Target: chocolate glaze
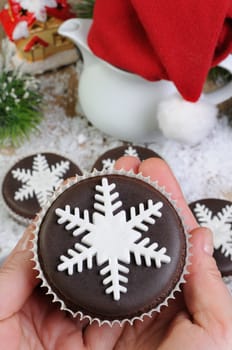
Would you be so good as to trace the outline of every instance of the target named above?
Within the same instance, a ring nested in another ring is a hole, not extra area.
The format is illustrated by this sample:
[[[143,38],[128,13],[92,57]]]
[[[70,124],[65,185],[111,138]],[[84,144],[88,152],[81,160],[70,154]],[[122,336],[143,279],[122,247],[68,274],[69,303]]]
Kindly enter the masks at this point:
[[[96,169],[100,171],[103,169],[103,165],[102,161],[105,160],[109,159],[116,160],[124,155],[125,150],[131,145],[125,145],[109,150],[103,154],[97,159],[92,168],[93,169],[91,170]],[[142,161],[144,160],[152,157],[161,158],[161,156],[152,150],[148,148],[137,146],[132,145],[131,147],[136,150],[137,153],[140,160]]]
[[[218,214],[226,205],[232,205],[232,202],[225,200],[213,198],[209,198],[207,199],[202,199],[191,203],[189,206],[193,213],[197,221],[198,221],[198,219],[195,214],[194,209],[197,203],[206,205],[207,208],[212,211],[213,216]],[[220,248],[218,249],[214,249],[214,257],[216,261],[218,268],[222,274],[223,276],[227,276],[232,275],[232,260],[229,255],[227,258],[223,253],[222,253]],[[201,224],[205,227],[207,225]],[[232,229],[232,225],[231,223],[231,227]]]
[[[114,182],[124,206],[117,210],[125,209],[129,218],[129,208],[134,205],[137,209],[139,203],[146,203],[149,198],[155,202],[162,200],[164,205],[161,210],[162,217],[156,219],[155,225],[149,225],[148,232],[142,232],[142,237],[148,237],[159,244],[159,247],[167,247],[167,253],[171,258],[171,264],[162,264],[161,268],[141,266],[136,266],[133,256],[129,265],[130,272],[127,276],[129,280],[126,285],[128,289],[127,293],[121,295],[120,301],[115,301],[111,295],[105,294],[105,287],[101,282],[103,278],[99,273],[100,269],[94,260],[93,269],[89,270],[84,266],[83,272],[74,274],[70,276],[64,271],[58,273],[57,266],[60,262],[60,255],[65,254],[69,248],[73,247],[76,242],[80,242],[83,236],[73,237],[71,231],[65,230],[65,225],[56,224],[58,218],[55,212],[56,208],[64,208],[67,203],[72,208],[79,207],[81,214],[85,208],[93,213],[95,186],[101,182],[101,177],[97,176],[83,180],[67,189],[56,199],[48,210],[41,224],[38,240],[38,257],[41,268],[49,285],[59,298],[65,302],[67,308],[75,312],[80,311],[86,315],[103,320],[126,319],[141,315],[141,313],[146,312],[160,304],[171,292],[180,278],[186,258],[186,237],[182,223],[176,211],[170,202],[158,191],[144,181],[121,175],[106,175],[110,183]]]
[[[4,200],[6,204],[12,212],[18,215],[23,218],[32,219],[35,215],[41,209],[38,201],[36,197],[30,198],[23,201],[19,201],[14,199],[15,193],[23,184],[12,176],[12,170],[15,170],[19,168],[32,169],[33,158],[37,155],[34,154],[25,158],[24,158],[15,164],[7,173],[4,179],[2,187],[2,193]],[[64,175],[64,180],[77,174],[81,175],[82,173],[78,166],[68,159],[64,157],[57,154],[49,153],[42,153],[40,154],[45,155],[49,166],[58,162],[63,161],[70,161],[70,166],[68,170]]]

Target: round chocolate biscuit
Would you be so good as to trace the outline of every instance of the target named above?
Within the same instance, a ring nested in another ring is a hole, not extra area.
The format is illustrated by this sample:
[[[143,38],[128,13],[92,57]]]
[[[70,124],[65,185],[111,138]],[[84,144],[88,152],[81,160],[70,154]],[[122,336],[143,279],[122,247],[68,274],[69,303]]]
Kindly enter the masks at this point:
[[[232,202],[225,200],[213,198],[209,198],[207,199],[203,199],[193,202],[189,205],[198,223],[202,226],[210,228],[213,233],[214,249],[214,257],[216,261],[218,267],[223,276],[227,276],[232,275]]]
[[[137,157],[142,161],[144,160],[152,157],[161,158],[161,156],[152,150],[151,149],[139,146],[131,145],[126,145],[114,148],[107,151],[98,158],[94,164],[92,168],[93,171],[95,169],[99,171],[104,170],[112,170],[114,166],[116,160],[123,156],[133,156]]]
[[[142,319],[144,315],[150,315],[168,303],[169,298],[173,298],[175,291],[179,290],[180,284],[184,282],[184,276],[188,259],[188,237],[182,221],[175,208],[174,203],[163,194],[156,185],[138,175],[113,173],[96,174],[95,172],[89,176],[84,176],[75,180],[70,180],[68,185],[59,191],[40,215],[35,233],[34,244],[34,260],[42,282],[42,286],[47,287],[48,293],[53,295],[55,301],[59,301],[62,309],[68,311],[74,316],[78,315],[91,321],[96,320],[101,324],[105,322],[109,323],[129,321],[131,323],[136,319]]]
[[[81,175],[82,173],[78,166],[65,157],[51,153],[38,153],[26,157],[17,162],[7,173],[3,181],[2,188],[2,194],[6,205],[13,217],[22,223],[27,224],[36,214],[46,202],[48,197],[50,196],[63,180],[76,175],[77,174]]]

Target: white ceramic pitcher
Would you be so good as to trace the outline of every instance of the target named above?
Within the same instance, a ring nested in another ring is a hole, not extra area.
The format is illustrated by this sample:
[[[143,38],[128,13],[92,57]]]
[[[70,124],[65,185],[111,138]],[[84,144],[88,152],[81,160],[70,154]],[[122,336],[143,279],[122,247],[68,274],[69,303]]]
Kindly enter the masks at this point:
[[[137,75],[119,69],[102,60],[94,55],[88,46],[87,41],[87,37],[92,20],[84,19],[71,19],[64,22],[58,30],[60,34],[69,38],[76,44],[82,53],[84,62],[83,69],[80,77],[78,93],[81,106],[87,118],[99,129],[119,139],[129,141],[152,141],[154,137],[154,130],[157,129],[157,123],[156,116],[158,104],[172,94],[177,92],[173,83],[165,80],[154,82],[148,81]],[[218,104],[226,100],[232,96],[232,81],[225,86],[215,91],[204,95],[204,99],[214,104]],[[232,54],[227,59],[220,63],[220,66],[228,70],[232,73]]]

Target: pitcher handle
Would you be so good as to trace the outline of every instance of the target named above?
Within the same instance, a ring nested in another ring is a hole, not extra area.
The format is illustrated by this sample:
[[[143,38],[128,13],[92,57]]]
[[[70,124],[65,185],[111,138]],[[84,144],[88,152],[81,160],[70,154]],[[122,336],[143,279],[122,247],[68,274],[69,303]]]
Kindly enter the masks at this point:
[[[232,81],[231,81],[224,86],[212,92],[206,93],[204,94],[204,98],[209,102],[215,105],[219,104],[227,100],[232,97]],[[218,66],[225,69],[231,73],[232,75],[232,54],[229,54],[226,59],[219,63]]]
[[[58,33],[63,36],[67,37],[71,40],[77,45],[78,45],[80,49],[85,49],[86,51],[90,51],[90,50],[87,43],[87,38],[89,30],[92,24],[92,19],[72,18],[65,21],[60,25],[58,29]]]

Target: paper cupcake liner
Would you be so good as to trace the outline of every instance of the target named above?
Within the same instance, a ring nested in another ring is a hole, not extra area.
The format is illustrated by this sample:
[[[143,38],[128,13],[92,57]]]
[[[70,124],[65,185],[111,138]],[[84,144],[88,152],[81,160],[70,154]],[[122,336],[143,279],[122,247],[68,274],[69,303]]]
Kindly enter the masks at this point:
[[[37,215],[36,221],[34,222],[35,226],[32,242],[33,244],[31,250],[33,254],[34,270],[38,272],[37,278],[41,280],[41,287],[45,287],[48,291],[45,293],[52,296],[52,302],[60,303],[60,309],[69,312],[74,317],[78,317],[82,320],[87,320],[91,323],[95,321],[101,326],[105,324],[112,326],[115,324],[122,326],[126,323],[132,325],[137,320],[143,321],[144,317],[151,317],[155,313],[160,313],[162,306],[168,306],[168,304],[171,299],[175,299],[175,293],[181,291],[181,285],[186,283],[185,277],[188,273],[188,267],[190,264],[190,257],[191,255],[190,250],[191,246],[190,241],[191,236],[188,232],[188,228],[181,213],[181,209],[177,207],[176,202],[171,196],[171,194],[166,192],[165,187],[160,187],[157,181],[151,181],[149,177],[145,177],[141,174],[136,174],[132,171],[116,170],[109,170],[97,171],[96,169],[91,173],[85,173],[81,176],[77,176],[66,180],[53,194],[48,200],[46,205],[42,208],[41,212]],[[184,262],[184,266],[178,281],[170,293],[160,304],[137,316],[130,318],[110,320],[105,319],[103,320],[97,317],[93,317],[80,311],[74,312],[67,307],[64,301],[59,298],[49,284],[44,274],[41,266],[39,260],[37,247],[38,245],[38,235],[40,226],[47,211],[53,202],[66,190],[75,184],[80,182],[86,179],[98,176],[103,176],[106,175],[121,175],[141,180],[152,186],[163,195],[166,197],[178,214],[184,229],[186,245],[186,254]]]
[[[232,276],[226,276],[222,278],[228,289],[231,295],[232,295]]]
[[[6,210],[13,219],[20,224],[21,224],[26,227],[34,220],[32,219],[26,218],[16,213],[9,207],[5,201],[4,199],[3,201],[3,205]],[[35,216],[37,215],[36,213]]]

